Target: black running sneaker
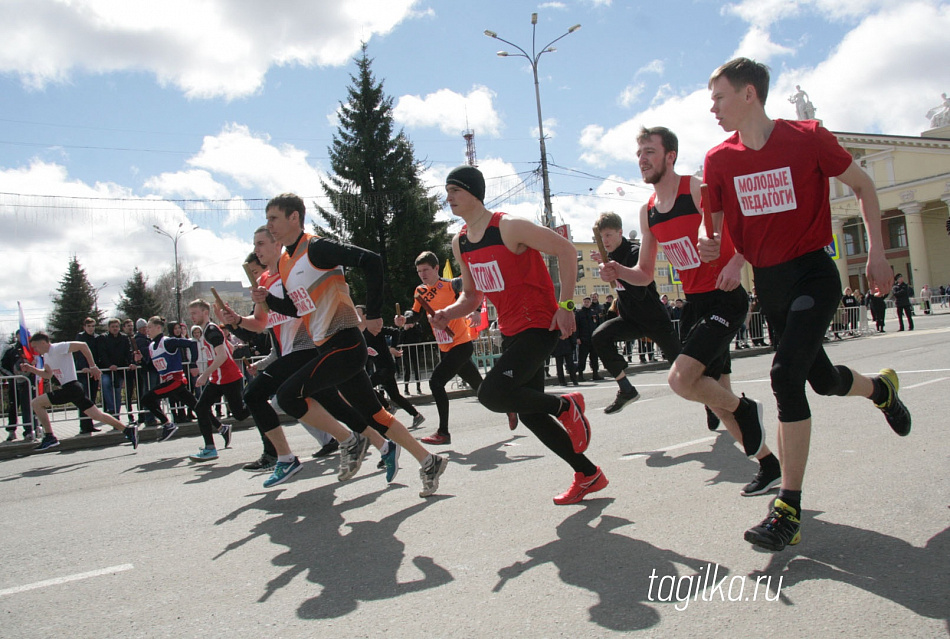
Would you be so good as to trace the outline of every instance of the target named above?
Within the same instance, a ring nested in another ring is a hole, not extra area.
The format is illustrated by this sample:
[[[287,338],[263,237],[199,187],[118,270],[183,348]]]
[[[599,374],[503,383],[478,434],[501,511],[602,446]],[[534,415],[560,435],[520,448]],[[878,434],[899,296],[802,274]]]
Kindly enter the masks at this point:
[[[716,431],[720,425],[721,422],[719,418],[708,406],[704,406],[706,415],[707,425],[708,430],[712,431]]]
[[[789,545],[797,545],[800,541],[800,520],[795,509],[787,505],[780,499],[775,499],[770,509],[769,515],[758,525],[746,531],[744,535],[745,540],[755,546],[777,552],[782,550]]]
[[[335,439],[331,439],[330,442],[325,445],[319,450],[313,453],[312,457],[316,458],[320,458],[328,456],[338,451],[340,446],[339,442]]]
[[[747,397],[743,394],[740,400],[740,404],[734,414],[743,438],[742,442],[746,456],[753,457],[759,453],[763,444],[765,435],[763,423],[763,404]]]
[[[897,374],[893,369],[885,368],[880,371],[879,379],[888,388],[888,398],[881,404],[875,404],[884,414],[889,425],[899,436],[907,436],[911,430],[911,415],[898,396],[899,382]]]
[[[761,495],[780,485],[781,481],[781,467],[774,463],[767,466],[760,464],[759,470],[752,481],[742,488],[741,493],[744,496],[754,496]]]
[[[250,472],[272,471],[276,465],[276,457],[263,453],[260,458],[243,466],[243,470]]]
[[[632,392],[626,392],[622,389],[618,390],[614,401],[604,409],[605,414],[612,414],[619,413],[627,405],[634,402],[640,398],[638,391],[634,388],[633,388]]]
[[[132,426],[124,427],[123,433],[128,440],[132,443],[134,451],[138,448],[139,441],[139,436],[138,429]]]

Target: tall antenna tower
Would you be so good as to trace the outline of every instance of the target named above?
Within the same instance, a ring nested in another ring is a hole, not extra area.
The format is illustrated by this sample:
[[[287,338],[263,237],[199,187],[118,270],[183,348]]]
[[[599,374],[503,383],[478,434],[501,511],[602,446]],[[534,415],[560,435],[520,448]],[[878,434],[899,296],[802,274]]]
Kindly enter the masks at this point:
[[[467,115],[466,118],[466,129],[463,133],[463,137],[466,142],[466,154],[467,164],[473,167],[477,167],[477,160],[474,139],[475,135],[473,130],[468,127]]]

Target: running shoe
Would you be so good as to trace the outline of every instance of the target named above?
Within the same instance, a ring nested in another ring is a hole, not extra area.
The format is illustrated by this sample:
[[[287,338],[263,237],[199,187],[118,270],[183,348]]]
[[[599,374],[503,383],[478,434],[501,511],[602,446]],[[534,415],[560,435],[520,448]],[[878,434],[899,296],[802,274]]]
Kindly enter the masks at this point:
[[[780,485],[781,481],[781,470],[779,465],[774,463],[767,466],[760,464],[759,469],[753,480],[742,488],[741,493],[744,496],[754,496],[761,495]]]
[[[276,457],[273,456],[266,453],[263,453],[260,458],[243,466],[243,470],[250,472],[269,471],[274,469],[277,461]]]
[[[46,450],[50,448],[58,446],[60,443],[58,439],[54,435],[46,433],[40,443],[36,448],[36,450]]]
[[[622,389],[619,389],[613,402],[604,409],[605,414],[612,414],[619,413],[627,405],[634,402],[640,398],[638,391],[634,388],[631,392],[626,392]]]
[[[35,441],[35,437],[33,432],[25,432],[23,435],[23,439],[24,443],[31,443]]]
[[[425,437],[420,440],[423,443],[433,445],[446,445],[451,444],[451,436],[447,433],[436,432],[432,435]]]
[[[510,430],[514,430],[518,427],[519,419],[517,413],[507,413],[508,421],[508,425]]]
[[[417,413],[413,418],[412,424],[411,428],[415,429],[421,426],[421,424],[425,422],[425,417],[421,413]]]
[[[232,436],[232,425],[230,424],[222,423],[220,428],[219,433],[222,437],[224,441],[224,448],[226,449],[230,447],[231,440]]]
[[[15,430],[12,430],[8,431],[8,436],[5,441],[8,442],[14,441],[17,438]]]
[[[555,505],[564,505],[573,504],[581,501],[583,497],[590,493],[602,490],[609,484],[609,482],[598,466],[595,474],[589,477],[580,472],[576,472],[572,483],[567,491],[553,498]]]
[[[754,457],[759,453],[764,442],[763,407],[762,403],[748,398],[743,394],[738,407],[734,414],[740,430],[745,454],[750,457]]]
[[[320,458],[328,456],[339,450],[340,446],[339,442],[335,439],[331,439],[330,442],[325,445],[319,450],[313,453],[312,457],[316,458]]]
[[[433,455],[431,463],[419,469],[419,473],[423,488],[418,495],[423,498],[433,495],[438,488],[439,484],[439,479],[446,469],[448,461],[446,458],[438,455]]]
[[[382,453],[380,463],[386,472],[386,479],[387,483],[392,483],[399,471],[399,466],[398,462],[401,452],[401,448],[394,442],[388,440],[386,453]]]
[[[782,550],[789,545],[797,545],[800,541],[800,520],[796,510],[781,500],[776,498],[770,508],[769,515],[758,525],[744,532],[744,539],[755,546],[777,552]]]
[[[202,448],[195,454],[190,455],[189,458],[193,461],[200,462],[214,460],[218,458],[218,451],[214,448]]]
[[[875,404],[884,414],[889,425],[900,436],[907,436],[911,430],[911,416],[905,405],[898,397],[899,383],[897,374],[893,369],[885,368],[880,371],[879,378],[888,390],[888,398],[881,404]]]
[[[569,408],[557,417],[568,433],[575,453],[583,453],[588,447],[591,435],[590,424],[584,414],[585,405],[583,395],[577,391],[560,396],[569,402]]]
[[[273,472],[269,478],[263,482],[263,487],[267,488],[275,486],[287,481],[291,477],[302,469],[302,464],[296,456],[291,462],[276,462]]]
[[[369,439],[358,433],[354,433],[355,441],[349,445],[340,445],[340,468],[338,476],[338,481],[346,481],[352,478],[358,471],[366,454],[370,444]]]
[[[139,436],[138,429],[133,427],[127,427],[123,429],[124,436],[132,443],[134,451],[135,449],[136,451],[139,443]]]
[[[719,418],[708,406],[704,406],[705,411],[706,415],[707,426],[708,430],[712,431],[716,431],[720,425],[721,421]]]
[[[162,430],[158,438],[157,442],[163,442],[171,438],[179,428],[175,422],[168,422],[162,426]]]

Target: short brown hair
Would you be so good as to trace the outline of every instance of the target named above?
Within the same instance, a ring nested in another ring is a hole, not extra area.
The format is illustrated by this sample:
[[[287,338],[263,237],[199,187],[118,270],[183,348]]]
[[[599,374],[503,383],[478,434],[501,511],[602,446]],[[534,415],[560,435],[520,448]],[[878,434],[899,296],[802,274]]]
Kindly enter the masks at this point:
[[[770,79],[770,71],[768,66],[744,57],[738,57],[722,65],[713,72],[708,83],[708,88],[711,88],[712,83],[720,77],[724,77],[737,92],[749,85],[753,86],[760,102],[764,107],[768,95]]]
[[[623,228],[622,218],[617,214],[613,212],[603,212],[597,219],[594,226],[598,232],[608,229],[613,229],[622,232]]]
[[[672,131],[667,128],[662,126],[647,128],[641,126],[637,139],[638,144],[645,142],[651,137],[655,135],[659,137],[664,151],[668,153],[673,152],[678,156],[678,138]]]
[[[210,312],[211,308],[210,304],[204,300],[199,298],[199,299],[194,300],[188,304],[188,308],[198,307]]]
[[[417,266],[421,264],[428,264],[433,268],[438,269],[439,265],[439,261],[436,255],[430,251],[423,251],[415,260],[414,265]]]
[[[303,199],[294,193],[283,193],[271,199],[265,208],[265,212],[273,207],[281,211],[288,217],[291,212],[298,211],[301,229],[303,229],[306,209]]]

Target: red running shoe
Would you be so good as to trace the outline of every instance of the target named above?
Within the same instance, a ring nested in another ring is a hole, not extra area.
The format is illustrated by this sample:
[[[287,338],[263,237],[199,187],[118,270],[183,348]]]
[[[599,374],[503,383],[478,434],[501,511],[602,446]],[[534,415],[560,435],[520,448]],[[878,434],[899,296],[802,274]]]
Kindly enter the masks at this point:
[[[584,414],[585,404],[583,395],[577,391],[560,396],[571,404],[568,409],[556,418],[561,422],[569,435],[575,453],[583,453],[588,447],[591,435],[590,424]]]
[[[509,429],[514,431],[518,425],[518,417],[517,413],[507,413]]]
[[[573,504],[581,501],[587,494],[599,491],[605,488],[609,482],[598,466],[596,472],[593,476],[589,477],[579,472],[575,472],[573,482],[569,489],[564,493],[553,498],[555,505],[564,505]]]

